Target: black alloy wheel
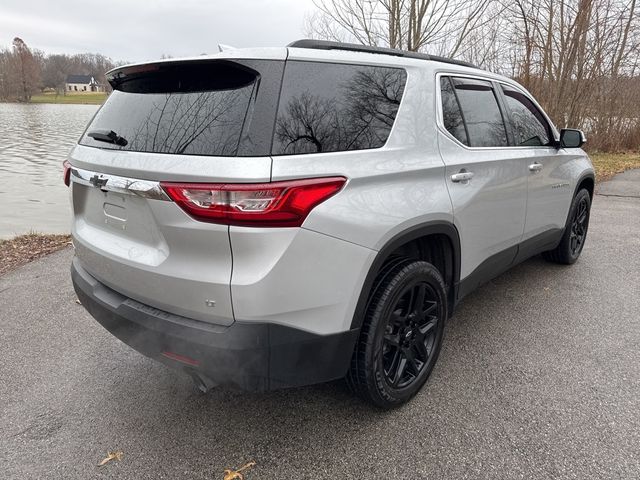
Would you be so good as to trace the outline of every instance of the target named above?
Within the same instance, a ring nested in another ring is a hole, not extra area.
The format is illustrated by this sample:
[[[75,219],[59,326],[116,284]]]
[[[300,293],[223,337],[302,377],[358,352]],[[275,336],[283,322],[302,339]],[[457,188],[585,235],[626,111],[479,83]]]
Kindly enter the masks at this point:
[[[437,294],[431,286],[425,282],[419,281],[408,286],[397,301],[388,319],[383,340],[382,361],[385,378],[390,386],[397,389],[404,388],[416,381],[434,353],[434,348],[436,341],[436,330],[440,311]]]
[[[543,253],[544,258],[552,262],[569,265],[575,263],[579,257],[585,245],[588,229],[590,216],[591,198],[589,192],[585,189],[580,189],[572,200],[569,211],[564,231],[558,246],[554,249]]]
[[[571,226],[570,237],[570,247],[572,255],[577,257],[580,253],[584,245],[586,238],[589,214],[589,207],[587,198],[582,197],[577,205]]]
[[[437,360],[441,346],[445,320],[448,312],[447,291],[441,272],[430,263],[401,257],[395,259],[382,269],[373,289],[347,377],[348,385],[364,399],[379,407],[387,409],[402,405],[414,396],[426,382]]]

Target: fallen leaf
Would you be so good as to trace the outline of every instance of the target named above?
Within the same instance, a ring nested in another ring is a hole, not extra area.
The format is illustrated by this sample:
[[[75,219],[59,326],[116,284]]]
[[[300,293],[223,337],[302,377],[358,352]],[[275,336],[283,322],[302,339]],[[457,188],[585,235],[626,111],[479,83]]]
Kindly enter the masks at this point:
[[[250,468],[256,465],[256,463],[252,461],[247,463],[238,469],[236,470],[228,469],[224,470],[224,475],[223,480],[245,480],[244,474],[241,472]]]
[[[123,452],[121,451],[115,451],[111,452],[108,452],[108,456],[101,461],[98,465],[98,466],[102,466],[114,459],[118,461],[120,461],[121,460],[123,456]]]

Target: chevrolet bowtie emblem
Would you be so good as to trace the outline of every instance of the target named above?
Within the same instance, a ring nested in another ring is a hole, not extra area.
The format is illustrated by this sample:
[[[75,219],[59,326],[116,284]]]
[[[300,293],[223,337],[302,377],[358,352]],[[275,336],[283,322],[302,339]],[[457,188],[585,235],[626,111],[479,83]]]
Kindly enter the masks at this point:
[[[98,188],[103,188],[101,187],[105,186],[109,179],[105,178],[100,178],[100,176],[96,174],[92,176],[89,180],[90,183],[94,186]]]

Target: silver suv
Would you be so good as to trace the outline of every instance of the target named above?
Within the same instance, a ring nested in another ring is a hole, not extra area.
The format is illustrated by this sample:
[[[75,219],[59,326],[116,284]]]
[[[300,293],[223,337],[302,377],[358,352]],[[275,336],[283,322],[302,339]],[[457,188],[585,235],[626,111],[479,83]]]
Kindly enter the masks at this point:
[[[400,405],[417,393],[432,371],[441,347],[444,324],[458,302],[479,285],[538,252],[555,262],[575,263],[585,243],[595,176],[589,157],[580,149],[585,137],[577,130],[558,131],[534,99],[513,80],[455,61],[421,54],[302,39],[284,48],[228,50],[215,55],[124,66],[107,73],[114,90],[69,155],[65,180],[72,186],[74,255],[72,280],[81,303],[112,334],[144,354],[188,373],[202,390],[221,383],[258,391],[323,382],[344,377],[355,392],[384,409]]]

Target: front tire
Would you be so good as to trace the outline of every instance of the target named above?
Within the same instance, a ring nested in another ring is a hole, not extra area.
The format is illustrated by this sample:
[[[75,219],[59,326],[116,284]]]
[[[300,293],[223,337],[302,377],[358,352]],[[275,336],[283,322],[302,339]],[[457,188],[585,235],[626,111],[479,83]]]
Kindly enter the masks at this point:
[[[381,408],[389,409],[404,404],[420,390],[427,380],[437,360],[441,346],[445,320],[447,316],[447,299],[445,283],[440,272],[428,262],[405,259],[396,263],[391,269],[383,269],[384,277],[377,283],[365,316],[347,380],[352,389],[366,400]]]
[[[544,258],[552,262],[567,265],[575,263],[580,255],[585,243],[588,229],[591,203],[591,198],[589,192],[585,189],[581,189],[574,197],[571,204],[564,233],[558,246],[554,249],[543,253]]]

